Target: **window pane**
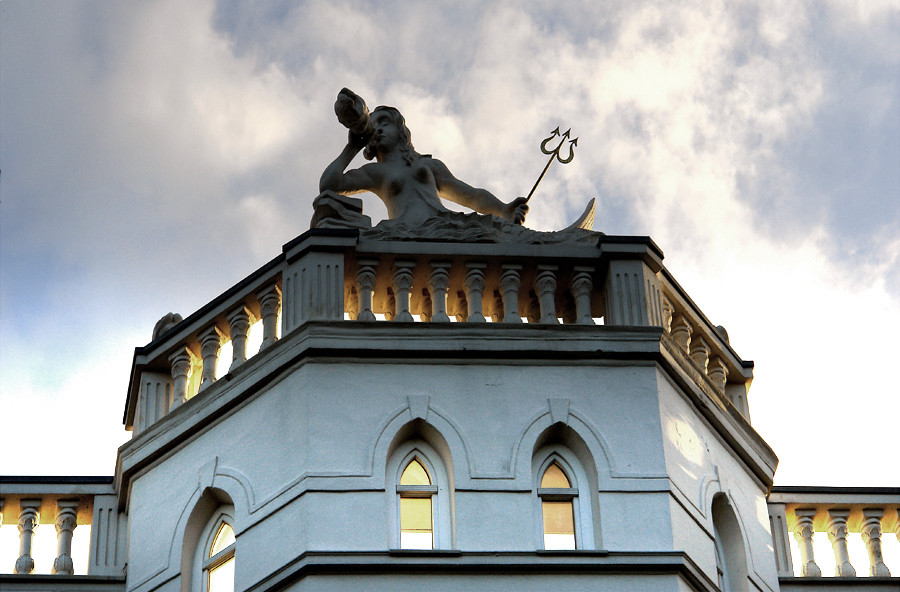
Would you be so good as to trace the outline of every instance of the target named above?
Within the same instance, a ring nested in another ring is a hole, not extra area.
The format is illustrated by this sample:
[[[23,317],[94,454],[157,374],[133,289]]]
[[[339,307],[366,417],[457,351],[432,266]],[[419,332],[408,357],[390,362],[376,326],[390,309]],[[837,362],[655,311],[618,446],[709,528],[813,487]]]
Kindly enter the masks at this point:
[[[542,508],[544,531],[544,543],[545,549],[575,549],[575,537],[573,507],[572,501],[542,501]]]
[[[575,539],[575,535],[549,534],[544,534],[544,549],[549,550],[572,550],[576,549]]]
[[[432,532],[432,501],[430,497],[424,498],[400,498],[401,528],[402,532]]]
[[[571,486],[568,479],[561,469],[558,464],[554,463],[548,467],[543,476],[541,482],[541,488],[570,488]]]
[[[209,570],[208,592],[234,592],[234,586],[235,558],[231,557],[226,561]]]
[[[416,532],[401,532],[400,545],[402,549],[433,549],[433,541],[431,532],[426,533]]]
[[[229,546],[235,543],[235,535],[231,526],[226,523],[222,523],[217,532],[210,550],[208,557],[212,557]]]
[[[416,459],[413,459],[407,466],[401,476],[400,485],[431,485],[431,481],[423,465]]]

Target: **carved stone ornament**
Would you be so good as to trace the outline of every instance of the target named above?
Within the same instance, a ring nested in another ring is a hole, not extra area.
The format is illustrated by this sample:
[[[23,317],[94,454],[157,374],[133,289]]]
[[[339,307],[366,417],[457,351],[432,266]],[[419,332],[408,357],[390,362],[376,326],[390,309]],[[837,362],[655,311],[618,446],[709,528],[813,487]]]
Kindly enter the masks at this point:
[[[538,232],[522,226],[528,211],[527,198],[521,197],[505,203],[487,190],[473,187],[457,179],[444,163],[428,154],[419,154],[413,146],[410,132],[401,113],[393,107],[379,106],[370,113],[363,99],[345,87],[339,92],[334,109],[340,123],[348,129],[348,144],[322,174],[319,186],[320,194],[315,200],[311,228],[360,228],[362,237],[371,240],[433,240],[463,242],[521,242],[535,244],[552,244],[574,242],[594,243],[600,234],[592,231],[594,216],[594,199],[590,202],[582,215],[570,227],[558,232]],[[389,218],[372,227],[371,219],[363,214],[362,201],[347,196],[363,192],[375,193],[386,205]],[[346,170],[360,150],[366,159],[376,161],[356,169]],[[472,213],[453,212],[444,206],[442,200],[448,200],[470,209]]]

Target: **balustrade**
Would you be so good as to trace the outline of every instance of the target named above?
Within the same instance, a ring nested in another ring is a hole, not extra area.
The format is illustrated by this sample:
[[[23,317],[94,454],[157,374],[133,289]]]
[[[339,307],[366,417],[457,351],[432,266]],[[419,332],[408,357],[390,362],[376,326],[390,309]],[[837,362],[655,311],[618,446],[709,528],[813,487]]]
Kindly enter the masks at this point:
[[[661,278],[660,286],[662,297],[660,319],[664,331],[671,339],[672,349],[690,363],[700,376],[705,376],[714,389],[726,397],[739,413],[749,420],[749,409],[746,398],[752,364],[743,362],[731,348],[724,328],[713,326],[667,272],[663,270],[660,274]]]
[[[361,241],[353,231],[310,231],[285,246],[283,254],[197,312],[165,331],[159,338],[136,353],[126,423],[136,436],[201,392],[212,390],[219,375],[239,372],[255,356],[248,346],[251,326],[258,321],[263,333],[260,351],[274,346],[278,339],[278,317],[285,336],[310,321],[375,321],[484,324],[489,320],[498,324],[595,325],[601,317],[605,326],[661,326],[671,339],[670,352],[696,371],[700,382],[725,395],[746,418],[746,387],[751,376],[750,367],[732,351],[725,338],[709,322],[662,267],[661,254],[647,238],[603,237],[598,245],[508,245],[500,244]],[[219,360],[231,342],[230,360]]]
[[[0,547],[0,573],[117,576],[124,577],[125,531],[124,519],[120,516],[111,477],[3,477],[3,490],[0,499],[0,541],[5,541]],[[17,547],[9,548],[7,544],[15,533],[18,539]],[[42,551],[51,552],[55,547],[55,555],[45,555]],[[47,541],[52,536],[56,541]]]
[[[779,575],[783,578],[857,578],[861,577],[890,578],[893,571],[900,574],[900,488],[843,488],[775,487],[769,497],[769,513]],[[897,540],[892,542],[890,560],[885,555],[882,533],[896,533]],[[791,533],[796,543],[796,556],[792,556],[789,540]],[[821,552],[819,556],[814,555],[816,547]],[[833,556],[833,571],[831,571],[831,556]]]

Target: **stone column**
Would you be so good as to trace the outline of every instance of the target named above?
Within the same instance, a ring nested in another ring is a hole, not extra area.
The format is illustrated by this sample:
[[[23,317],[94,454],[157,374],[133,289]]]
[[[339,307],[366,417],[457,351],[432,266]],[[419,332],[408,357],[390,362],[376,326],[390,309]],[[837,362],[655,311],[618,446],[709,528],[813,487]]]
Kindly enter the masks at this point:
[[[724,393],[727,380],[728,370],[725,364],[721,358],[717,356],[713,356],[709,361],[707,370],[707,374],[710,379],[715,385],[720,392]]]
[[[414,320],[410,311],[410,296],[412,285],[415,262],[411,261],[395,261],[392,282],[396,306],[396,312],[393,320],[400,322],[413,322]]]
[[[468,311],[467,322],[486,322],[483,312],[483,292],[485,284],[484,275],[484,270],[487,264],[476,262],[466,263],[467,272],[465,278],[465,289]]]
[[[558,324],[555,306],[555,295],[557,284],[555,273],[557,269],[557,266],[538,265],[538,274],[535,281],[535,289],[538,296],[540,308],[540,323],[545,324]]]
[[[640,258],[610,259],[605,289],[606,297],[606,324],[614,326],[663,326],[661,291],[660,282],[656,274],[661,266],[661,260],[654,260],[652,266]]]
[[[429,277],[428,288],[431,301],[431,306],[430,321],[435,322],[451,322],[447,312],[447,292],[449,285],[449,274],[450,262],[431,262],[432,271]]]
[[[849,510],[839,509],[828,509],[829,519],[827,527],[829,539],[832,544],[835,556],[835,577],[856,577],[856,572],[849,560],[846,538],[848,534],[847,521],[850,513]]]
[[[57,556],[54,561],[51,573],[70,575],[74,575],[74,567],[71,555],[71,548],[73,532],[77,525],[77,514],[78,500],[62,500],[57,502],[58,508],[55,524],[57,535]]]
[[[168,358],[171,364],[171,374],[173,381],[173,400],[170,410],[176,409],[187,400],[187,392],[188,382],[193,371],[192,366],[193,355],[188,348],[184,347]]]
[[[376,318],[373,312],[373,296],[376,280],[376,276],[375,272],[378,262],[377,260],[367,260],[358,260],[358,267],[356,277],[356,283],[359,301],[359,310],[356,320],[363,321],[375,321]]]
[[[216,380],[217,363],[222,344],[225,338],[224,334],[214,325],[200,335],[202,366],[202,371],[201,382],[199,390],[201,392],[213,384]]]
[[[574,271],[570,284],[570,288],[575,304],[575,324],[588,325],[595,324],[591,315],[591,294],[593,287],[593,283],[591,275],[594,270],[588,267],[575,267]]]
[[[673,339],[683,352],[687,355],[690,351],[691,339],[691,335],[693,330],[693,326],[683,314],[677,314],[672,321],[671,335]]]
[[[881,520],[885,511],[881,508],[863,508],[863,525],[861,531],[862,538],[866,546],[868,553],[870,566],[869,575],[875,577],[890,577],[891,573],[883,560],[881,544]]]
[[[794,530],[794,537],[798,545],[801,567],[801,575],[805,577],[820,577],[822,572],[814,560],[813,539],[814,532],[813,519],[816,513],[815,508],[810,509],[799,509],[795,510],[795,515],[797,519],[797,523]]]
[[[256,295],[260,305],[260,313],[263,325],[263,339],[260,348],[260,352],[277,342],[277,320],[278,314],[281,308],[281,291],[279,287],[273,284]]]
[[[233,352],[232,362],[228,371],[233,371],[247,360],[247,341],[251,325],[256,321],[255,317],[246,306],[242,305],[229,313],[228,317],[229,321],[229,332],[232,344]]]
[[[522,319],[519,315],[518,302],[520,283],[520,273],[523,266],[516,264],[503,264],[501,268],[500,286],[504,312],[503,322],[508,323],[522,323]]]
[[[707,371],[710,348],[704,337],[698,335],[690,341],[690,352],[689,356],[705,375]]]
[[[39,524],[39,512],[41,503],[41,499],[24,499],[20,501],[20,511],[18,519],[18,528],[20,535],[19,556],[15,563],[14,573],[18,574],[30,574],[34,569],[34,562],[31,556],[34,532]]]

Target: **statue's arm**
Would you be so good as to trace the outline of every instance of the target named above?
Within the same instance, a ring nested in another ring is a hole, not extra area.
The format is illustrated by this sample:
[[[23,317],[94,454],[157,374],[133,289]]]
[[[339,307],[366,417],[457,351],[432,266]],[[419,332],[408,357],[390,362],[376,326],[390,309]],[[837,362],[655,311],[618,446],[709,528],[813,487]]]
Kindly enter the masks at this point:
[[[321,193],[328,190],[341,194],[348,195],[365,191],[375,191],[377,183],[372,164],[367,164],[362,167],[344,172],[347,167],[362,147],[351,142],[347,144],[340,154],[323,172],[320,178],[319,189]]]
[[[432,169],[440,197],[444,198],[484,214],[492,214],[518,224],[522,224],[529,209],[524,198],[520,197],[508,203],[504,203],[487,190],[473,187],[455,177],[449,170],[444,163],[436,159],[431,159]]]

